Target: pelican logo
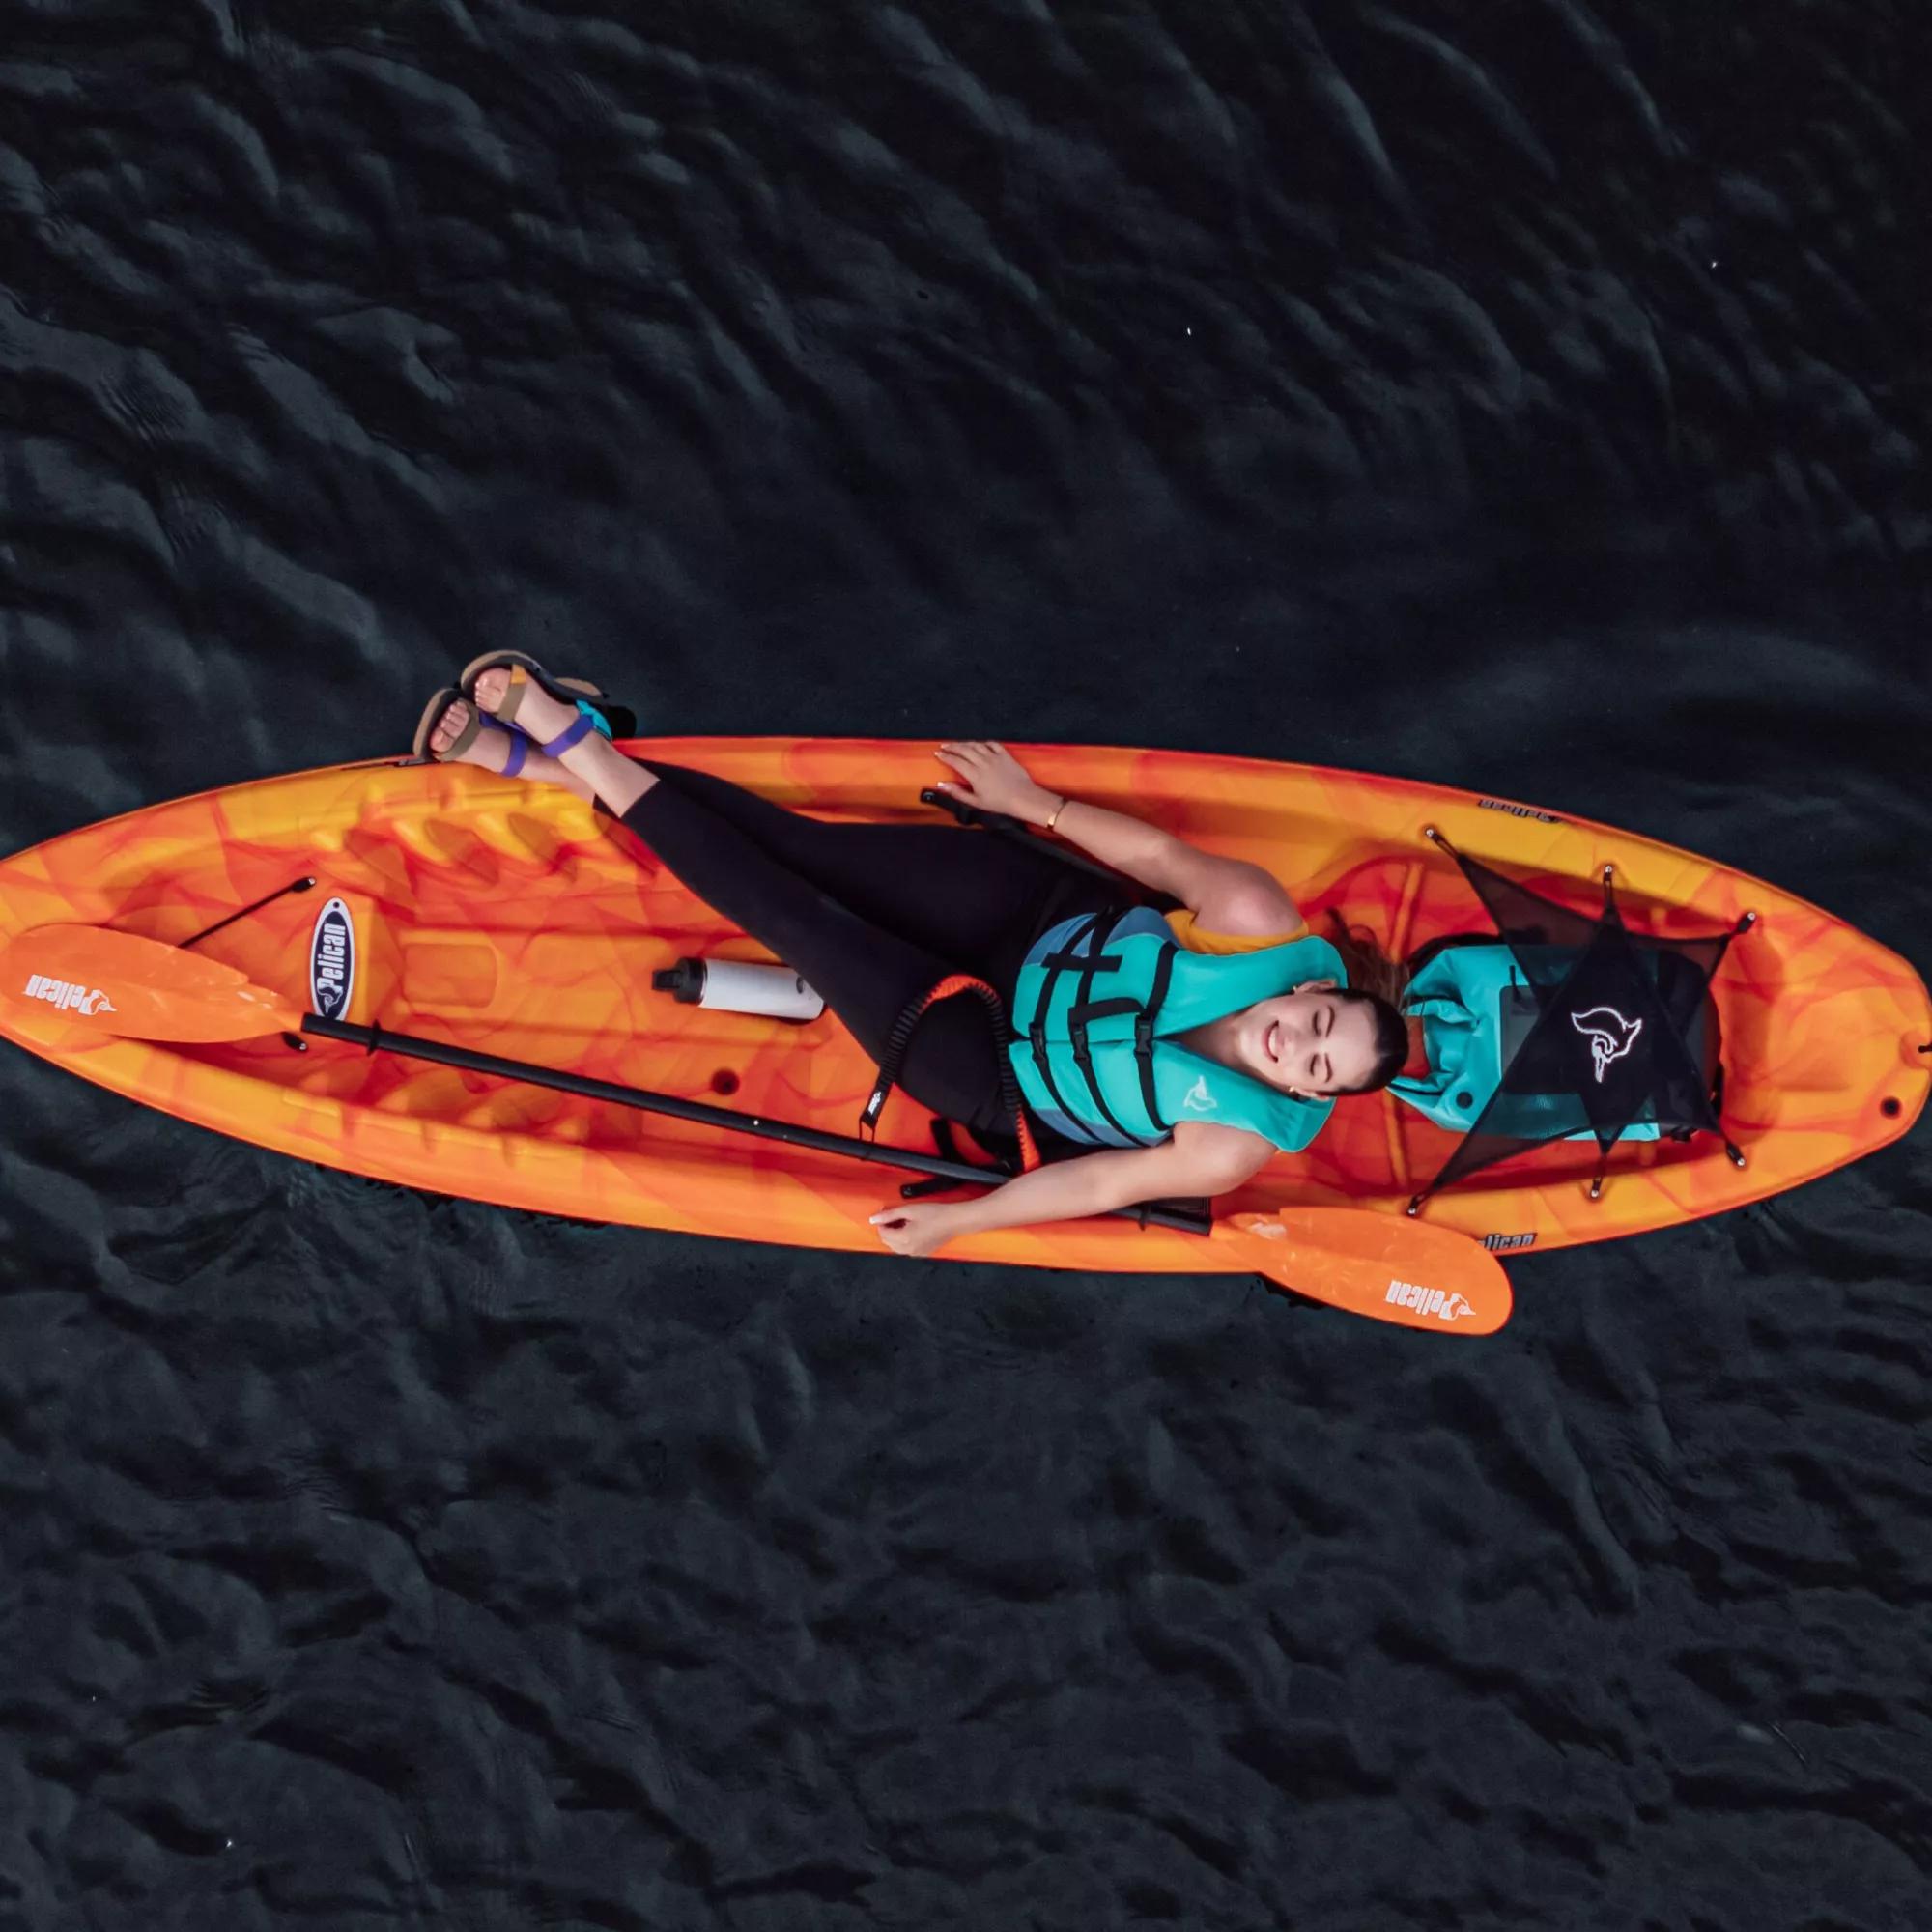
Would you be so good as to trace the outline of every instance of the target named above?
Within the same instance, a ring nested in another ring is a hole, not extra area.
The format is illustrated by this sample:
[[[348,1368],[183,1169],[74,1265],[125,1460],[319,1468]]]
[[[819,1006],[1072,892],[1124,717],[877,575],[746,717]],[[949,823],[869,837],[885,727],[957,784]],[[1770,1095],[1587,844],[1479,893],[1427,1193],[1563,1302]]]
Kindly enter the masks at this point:
[[[1182,1104],[1184,1109],[1203,1113],[1216,1110],[1217,1104],[1208,1088],[1206,1077],[1202,1074],[1186,1094]]]
[[[1475,1312],[1472,1304],[1459,1292],[1447,1292],[1392,1278],[1384,1297],[1385,1303],[1409,1308],[1446,1322],[1452,1322]]]
[[[339,897],[329,899],[318,915],[313,933],[310,969],[311,1003],[317,1014],[329,1019],[341,1017],[349,1006],[353,992],[355,958],[355,935],[349,909]]]
[[[36,974],[30,976],[24,986],[24,998],[44,1000],[60,1010],[71,1010],[89,1018],[100,1013],[112,1013],[117,1010],[102,990]]]
[[[1627,1055],[1643,1028],[1643,1020],[1629,1021],[1612,1008],[1602,1006],[1571,1015],[1573,1026],[1590,1040],[1596,1081],[1601,1085],[1610,1063]]]

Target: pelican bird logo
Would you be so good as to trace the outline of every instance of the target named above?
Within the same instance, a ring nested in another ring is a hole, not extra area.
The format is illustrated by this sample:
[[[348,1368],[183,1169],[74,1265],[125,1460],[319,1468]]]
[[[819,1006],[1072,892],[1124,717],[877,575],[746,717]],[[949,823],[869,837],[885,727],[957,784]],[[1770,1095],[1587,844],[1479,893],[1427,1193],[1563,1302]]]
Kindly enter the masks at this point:
[[[1590,1040],[1596,1081],[1601,1085],[1610,1063],[1627,1055],[1643,1028],[1643,1020],[1629,1021],[1613,1008],[1600,1006],[1572,1015],[1573,1026]]]
[[[1194,1085],[1185,1095],[1182,1104],[1184,1109],[1200,1112],[1215,1111],[1216,1103],[1208,1087],[1205,1075],[1198,1077]]]

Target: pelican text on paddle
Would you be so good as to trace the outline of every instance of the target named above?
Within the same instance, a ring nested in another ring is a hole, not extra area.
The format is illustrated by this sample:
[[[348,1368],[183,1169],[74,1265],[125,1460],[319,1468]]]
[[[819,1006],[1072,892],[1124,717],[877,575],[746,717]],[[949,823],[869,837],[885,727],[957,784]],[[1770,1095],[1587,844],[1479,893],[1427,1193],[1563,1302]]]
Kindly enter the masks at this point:
[[[72,1009],[90,1017],[101,1012],[113,1013],[116,1009],[101,990],[35,974],[28,979],[24,989],[25,997],[45,1000],[59,1009]]]
[[[1384,1298],[1386,1303],[1411,1308],[1426,1315],[1435,1315],[1443,1321],[1452,1321],[1474,1312],[1472,1304],[1460,1293],[1443,1291],[1392,1278]]]

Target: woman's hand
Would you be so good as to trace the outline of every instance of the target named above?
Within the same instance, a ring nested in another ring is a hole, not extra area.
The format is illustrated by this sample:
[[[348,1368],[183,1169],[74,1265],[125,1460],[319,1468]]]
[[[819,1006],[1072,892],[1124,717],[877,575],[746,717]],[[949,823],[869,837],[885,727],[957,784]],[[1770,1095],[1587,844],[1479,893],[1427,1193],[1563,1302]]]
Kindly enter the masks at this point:
[[[886,1246],[897,1254],[913,1257],[929,1256],[958,1232],[957,1206],[910,1200],[886,1208],[870,1218]]]
[[[1013,816],[1033,824],[1044,824],[1059,796],[1037,784],[1004,746],[994,741],[959,741],[943,743],[935,753],[958,774],[954,781],[941,781],[934,787],[984,810]]]

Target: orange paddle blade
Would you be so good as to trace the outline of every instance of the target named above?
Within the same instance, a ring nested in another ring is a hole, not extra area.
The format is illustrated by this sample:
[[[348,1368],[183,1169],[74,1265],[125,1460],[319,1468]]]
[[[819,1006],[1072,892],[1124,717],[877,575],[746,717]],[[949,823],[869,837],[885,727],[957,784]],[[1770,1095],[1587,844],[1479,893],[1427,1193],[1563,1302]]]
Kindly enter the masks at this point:
[[[246,1038],[298,1026],[302,1010],[292,1002],[254,983],[236,969],[139,935],[80,924],[48,924],[20,933],[0,952],[0,999],[46,1017],[53,1014],[112,1035],[147,1039],[204,1043]]]
[[[1216,1226],[1237,1240],[1256,1270],[1295,1292],[1372,1318],[1444,1334],[1479,1337],[1503,1327],[1513,1307],[1509,1277],[1493,1255],[1467,1235],[1384,1213],[1344,1208],[1286,1208],[1273,1215],[1243,1213]]]

